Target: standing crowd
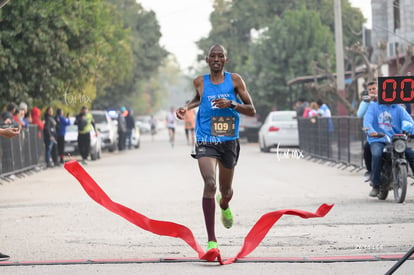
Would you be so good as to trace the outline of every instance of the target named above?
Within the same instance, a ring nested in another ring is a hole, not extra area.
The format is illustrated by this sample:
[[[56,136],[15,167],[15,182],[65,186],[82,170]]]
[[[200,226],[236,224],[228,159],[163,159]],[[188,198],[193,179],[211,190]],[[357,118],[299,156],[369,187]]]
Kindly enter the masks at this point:
[[[44,147],[46,168],[50,168],[59,166],[64,163],[65,149],[65,141],[66,129],[71,123],[69,118],[69,114],[64,115],[63,110],[59,108],[56,110],[51,106],[47,106],[43,112],[39,108],[34,106],[29,110],[27,104],[23,102],[18,105],[14,103],[9,103],[4,109],[1,114],[0,121],[0,128],[15,128],[24,134],[29,125],[37,125],[38,129],[38,138],[43,141]],[[78,126],[78,144],[83,163],[86,164],[86,160],[89,154],[90,138],[90,129],[95,126],[92,115],[88,112],[88,108],[84,106],[76,117],[74,124]]]
[[[297,117],[309,118],[324,117],[331,117],[331,111],[328,106],[324,103],[322,99],[319,99],[316,101],[307,102],[304,98],[299,98],[296,102],[294,107],[295,111],[296,109]]]

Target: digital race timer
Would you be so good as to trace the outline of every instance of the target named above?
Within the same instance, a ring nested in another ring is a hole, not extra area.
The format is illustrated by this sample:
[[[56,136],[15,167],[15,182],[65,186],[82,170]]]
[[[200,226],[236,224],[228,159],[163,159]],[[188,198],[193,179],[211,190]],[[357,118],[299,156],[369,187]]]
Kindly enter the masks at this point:
[[[378,101],[380,104],[409,103],[414,103],[414,76],[396,76],[394,77],[378,77]]]

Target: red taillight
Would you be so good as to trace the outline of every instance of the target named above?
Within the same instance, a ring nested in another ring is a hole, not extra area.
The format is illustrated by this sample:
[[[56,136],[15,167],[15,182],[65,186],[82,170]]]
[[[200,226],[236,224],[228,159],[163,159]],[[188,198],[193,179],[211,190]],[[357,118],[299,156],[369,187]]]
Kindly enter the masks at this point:
[[[278,127],[274,126],[270,126],[268,130],[270,132],[278,131],[281,129]]]

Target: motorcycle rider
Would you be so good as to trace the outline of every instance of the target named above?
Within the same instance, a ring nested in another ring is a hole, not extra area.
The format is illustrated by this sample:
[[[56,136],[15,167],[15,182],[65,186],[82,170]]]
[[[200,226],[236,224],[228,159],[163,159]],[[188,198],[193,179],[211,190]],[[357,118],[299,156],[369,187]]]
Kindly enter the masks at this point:
[[[389,143],[393,135],[405,132],[413,134],[414,128],[414,122],[412,118],[404,108],[398,104],[378,104],[378,102],[371,102],[364,116],[363,126],[367,131],[367,140],[370,146],[372,156],[371,163],[371,179],[373,187],[368,196],[376,197],[379,192],[381,165],[382,165],[382,156],[383,150],[386,144]],[[406,158],[412,170],[414,171],[414,150],[407,147],[405,152]],[[380,138],[376,136],[380,133],[385,134],[385,136]]]

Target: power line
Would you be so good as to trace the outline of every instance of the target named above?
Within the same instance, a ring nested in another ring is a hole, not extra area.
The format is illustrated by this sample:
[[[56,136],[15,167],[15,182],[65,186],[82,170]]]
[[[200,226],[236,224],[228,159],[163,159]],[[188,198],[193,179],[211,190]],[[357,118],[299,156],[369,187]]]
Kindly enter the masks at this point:
[[[412,45],[414,45],[414,42],[413,42],[398,34],[394,32],[380,26],[376,25],[374,25],[373,28],[374,30],[374,27],[382,30],[392,34],[404,41]]]

